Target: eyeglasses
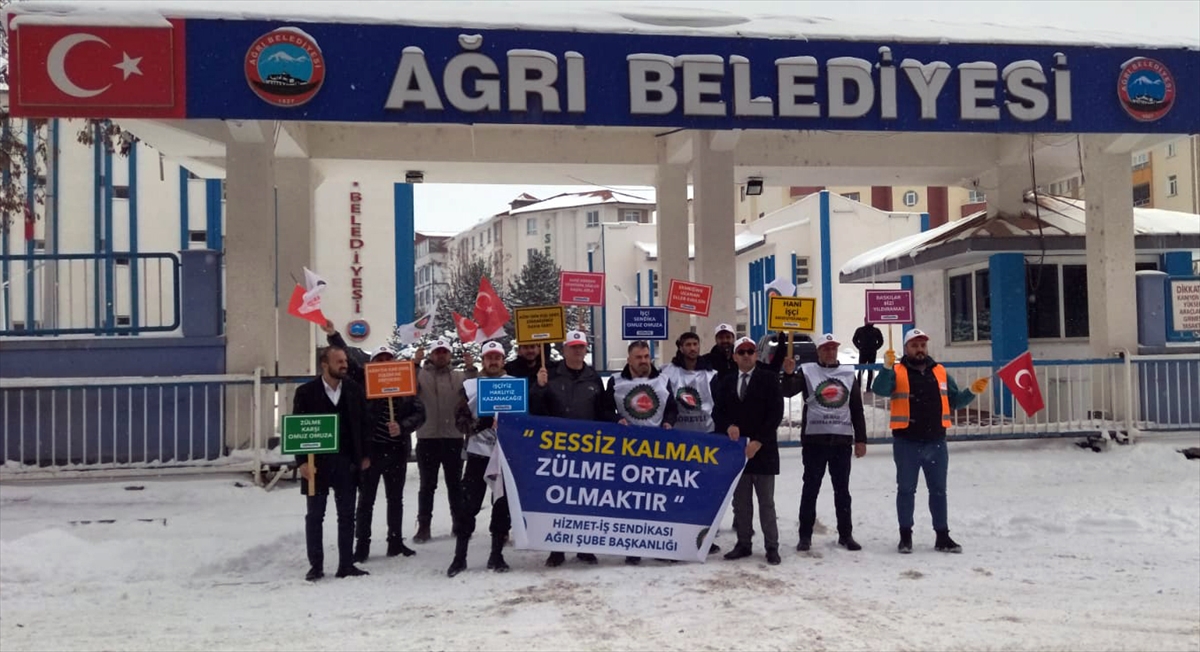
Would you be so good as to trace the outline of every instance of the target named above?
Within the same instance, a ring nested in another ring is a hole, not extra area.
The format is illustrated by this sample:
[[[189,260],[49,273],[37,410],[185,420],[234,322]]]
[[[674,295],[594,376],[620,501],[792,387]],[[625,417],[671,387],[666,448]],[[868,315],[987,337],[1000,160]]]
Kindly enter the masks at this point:
[[[750,349],[741,349],[735,352],[739,355],[754,355],[756,352],[756,350]]]

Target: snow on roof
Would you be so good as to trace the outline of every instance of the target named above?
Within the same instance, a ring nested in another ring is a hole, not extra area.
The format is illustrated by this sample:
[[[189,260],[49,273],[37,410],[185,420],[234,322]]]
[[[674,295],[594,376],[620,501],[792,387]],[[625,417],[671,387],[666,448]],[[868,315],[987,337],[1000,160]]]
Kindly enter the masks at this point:
[[[414,232],[418,236],[429,238],[452,238],[457,233],[437,231],[418,230]]]
[[[632,204],[654,206],[654,200],[634,195],[607,189],[598,189],[593,191],[574,193],[565,193],[525,206],[511,210],[510,214],[514,215],[535,212],[553,211],[571,208],[605,204]]]
[[[740,253],[752,247],[765,242],[765,236],[747,231],[746,231],[735,235],[735,252]],[[657,252],[658,248],[656,242],[650,242],[634,241],[634,246],[644,252],[649,259],[657,259]],[[695,253],[695,249],[694,245],[689,245],[688,252],[689,260],[694,259]]]
[[[1168,35],[1129,23],[1130,16],[1120,16],[1111,29],[1084,29],[1071,25],[999,24],[995,21],[959,22],[900,9],[888,15],[831,17],[814,14],[813,3],[779,3],[770,16],[673,4],[669,7],[617,2],[580,1],[553,3],[514,0],[503,2],[455,2],[420,0],[401,2],[330,2],[326,0],[241,0],[237,2],[199,2],[195,0],[54,0],[26,0],[6,10],[20,16],[14,25],[46,22],[83,25],[118,21],[137,25],[161,22],[162,17],[400,25],[494,29],[776,38],[803,40],[853,40],[903,42],[1056,44],[1200,49],[1200,40],[1193,30],[1180,29]]]
[[[859,255],[846,262],[839,272],[847,276],[874,268],[885,262],[914,256],[930,248],[952,242],[977,238],[1000,237],[1029,237],[1084,236],[1086,231],[1086,204],[1083,200],[1039,194],[1035,204],[1033,193],[1027,193],[1021,217],[995,215],[990,217],[985,210],[962,219],[944,224],[925,232],[905,237]],[[1200,215],[1157,209],[1138,208],[1134,207],[1134,235],[1157,236],[1200,236]]]

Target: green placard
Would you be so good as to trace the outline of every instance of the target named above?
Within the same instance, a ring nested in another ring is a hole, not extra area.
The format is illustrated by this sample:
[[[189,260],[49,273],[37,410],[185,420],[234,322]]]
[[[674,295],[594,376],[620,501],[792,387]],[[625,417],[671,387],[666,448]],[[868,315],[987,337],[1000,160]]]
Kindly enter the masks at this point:
[[[305,415],[287,415],[282,417],[282,454],[289,455],[335,453],[339,450],[338,414],[307,414]]]

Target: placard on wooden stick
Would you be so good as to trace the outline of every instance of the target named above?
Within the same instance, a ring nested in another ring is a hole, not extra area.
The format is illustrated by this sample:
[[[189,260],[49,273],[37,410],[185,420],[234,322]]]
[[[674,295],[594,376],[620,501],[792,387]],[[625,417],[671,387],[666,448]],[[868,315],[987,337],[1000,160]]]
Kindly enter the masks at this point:
[[[518,344],[543,344],[564,342],[566,338],[566,327],[565,310],[562,305],[554,306],[530,307],[518,308],[514,309],[514,320],[516,332],[516,339]]]

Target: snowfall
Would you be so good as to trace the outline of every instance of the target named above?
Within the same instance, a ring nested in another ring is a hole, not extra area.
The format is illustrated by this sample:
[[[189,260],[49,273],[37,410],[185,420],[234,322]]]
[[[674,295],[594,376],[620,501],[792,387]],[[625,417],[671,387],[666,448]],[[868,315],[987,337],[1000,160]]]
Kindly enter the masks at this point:
[[[433,539],[410,558],[378,556],[385,529],[377,506],[370,577],[325,580],[307,584],[303,529],[304,500],[295,484],[284,481],[269,493],[234,475],[0,485],[0,650],[18,650],[625,649],[729,649],[1200,650],[1200,461],[1188,460],[1176,450],[1200,445],[1200,434],[1152,437],[1097,453],[1065,440],[958,443],[951,445],[950,499],[952,535],[965,547],[962,555],[935,553],[923,488],[919,491],[914,554],[895,553],[894,470],[888,446],[874,446],[854,465],[852,484],[857,537],[865,549],[855,554],[836,547],[828,480],[819,503],[817,536],[811,553],[794,553],[801,468],[798,448],[785,449],[776,494],[784,557],[781,567],[766,566],[759,537],[754,558],[731,562],[714,555],[703,565],[651,561],[629,568],[618,557],[602,557],[598,567],[572,562],[556,570],[543,567],[545,552],[507,550],[510,574],[485,571],[486,537],[476,534],[466,573],[446,578],[453,547],[443,491],[438,493]],[[412,466],[406,490],[406,535],[412,533],[417,482]],[[327,566],[336,560],[332,504],[326,526]],[[717,542],[730,548],[730,513]]]

